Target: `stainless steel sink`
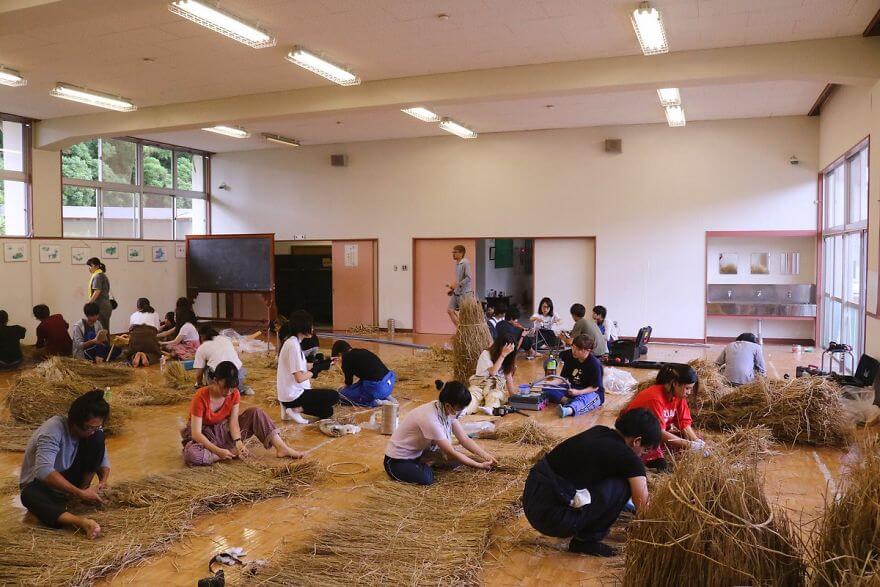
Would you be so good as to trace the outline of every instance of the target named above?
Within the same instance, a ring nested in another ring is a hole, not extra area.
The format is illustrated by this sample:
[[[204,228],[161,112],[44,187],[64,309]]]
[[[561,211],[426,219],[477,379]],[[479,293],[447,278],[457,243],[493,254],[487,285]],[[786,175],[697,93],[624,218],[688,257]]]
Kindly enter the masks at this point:
[[[807,284],[728,284],[709,284],[707,291],[707,314],[719,316],[791,317],[816,317],[817,311],[815,285]]]
[[[799,303],[789,304],[769,302],[707,302],[707,315],[740,316],[761,316],[784,317],[815,317],[817,312],[817,304],[807,304]]]

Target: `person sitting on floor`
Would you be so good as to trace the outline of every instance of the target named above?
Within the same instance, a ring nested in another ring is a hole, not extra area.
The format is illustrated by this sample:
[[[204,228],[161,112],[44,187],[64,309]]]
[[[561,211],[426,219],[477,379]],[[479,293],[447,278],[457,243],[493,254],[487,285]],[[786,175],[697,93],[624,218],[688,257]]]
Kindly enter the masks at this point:
[[[25,337],[26,329],[19,325],[8,325],[8,313],[4,310],[0,310],[0,371],[14,369],[21,365],[23,358],[20,341]]]
[[[52,416],[34,432],[27,444],[20,473],[21,504],[44,525],[55,528],[69,526],[81,529],[88,538],[93,539],[100,535],[101,527],[93,520],[67,511],[68,500],[73,497],[92,505],[100,505],[105,501],[101,495],[109,489],[110,464],[104,441],[103,426],[109,417],[110,408],[101,389],[83,393],[71,403],[67,415]],[[98,485],[93,488],[92,483],[97,475]]]
[[[80,359],[96,362],[110,361],[116,358],[122,353],[122,349],[110,346],[108,333],[98,319],[100,311],[99,305],[93,302],[87,302],[83,308],[84,318],[75,324],[73,330],[73,357]]]
[[[557,336],[560,330],[561,318],[555,314],[552,300],[548,297],[543,297],[538,306],[538,311],[533,314],[530,319],[533,325],[530,335],[534,340],[533,348],[529,351],[531,357],[533,358],[539,346],[554,345],[557,340]]]
[[[540,533],[557,538],[571,538],[568,548],[570,552],[605,557],[615,556],[616,549],[602,542],[630,499],[639,511],[649,503],[649,494],[645,467],[640,458],[644,450],[656,448],[660,441],[660,427],[657,418],[646,409],[634,409],[620,416],[612,428],[598,425],[567,439],[553,449],[530,470],[521,500],[526,520]]]
[[[304,454],[293,449],[284,442],[277,427],[268,415],[259,407],[251,407],[240,413],[240,394],[236,386],[239,379],[238,368],[231,362],[225,361],[216,366],[213,383],[196,391],[190,405],[189,422],[181,431],[184,462],[189,466],[200,466],[211,465],[221,460],[228,460],[248,456],[249,452],[244,443],[250,436],[256,436],[266,449],[274,446],[277,457],[303,458]]]
[[[493,409],[507,402],[510,391],[514,389],[513,376],[516,370],[516,357],[514,341],[510,334],[503,334],[495,338],[492,345],[481,353],[477,361],[475,373],[469,380],[469,389],[472,399],[465,412],[471,414],[481,411],[491,415]]]
[[[359,348],[352,348],[350,344],[343,340],[336,340],[331,350],[331,358],[338,360],[345,378],[344,387],[339,390],[341,398],[356,406],[369,407],[377,407],[379,401],[384,400],[391,396],[397,380],[395,372],[388,369],[378,356],[367,349]],[[357,376],[358,382],[354,381]]]
[[[749,333],[742,333],[735,341],[727,345],[716,360],[716,364],[722,368],[724,376],[732,385],[736,386],[748,383],[754,380],[757,374],[766,375],[766,369],[762,349],[755,334]]]
[[[593,339],[595,345],[592,353],[598,357],[602,357],[608,354],[608,348],[607,341],[594,321],[585,317],[586,313],[586,307],[579,303],[571,305],[570,312],[575,323],[571,331],[567,336],[563,334],[561,337],[566,344],[572,344],[573,339],[580,335],[586,335]]]
[[[200,340],[200,345],[195,353],[193,366],[195,370],[195,385],[199,387],[210,384],[213,379],[213,374],[220,362],[229,361],[237,367],[239,379],[236,385],[242,395],[254,395],[254,390],[245,385],[246,371],[231,339],[225,336],[219,335],[215,329],[208,324],[199,328]]]
[[[135,324],[130,327],[128,336],[129,338],[128,344],[123,354],[123,358],[129,362],[135,368],[148,366],[158,364],[161,358],[161,347],[158,338],[158,332],[156,328],[148,324]]]
[[[696,371],[688,365],[680,364],[669,364],[660,369],[657,376],[656,384],[644,389],[636,395],[625,409],[627,411],[645,407],[659,420],[661,428],[661,445],[644,453],[641,458],[649,468],[664,471],[670,466],[665,457],[665,450],[683,450],[688,449],[698,451],[705,450],[705,442],[698,437],[692,426],[692,418],[686,398],[692,393],[699,393],[699,383]],[[673,424],[678,434],[671,432]]]
[[[51,314],[48,305],[40,304],[33,307],[33,315],[40,323],[37,327],[36,332],[37,338],[36,347],[42,357],[55,356],[70,356],[72,351],[72,340],[68,331],[69,325],[60,314]]]
[[[173,338],[179,334],[180,327],[186,322],[185,318],[190,317],[193,324],[197,324],[198,320],[190,300],[186,297],[179,297],[176,302],[173,314],[173,319],[169,322],[166,313],[166,326],[160,329],[160,340],[167,340]]]
[[[197,319],[194,313],[184,310],[176,311],[175,320],[178,326],[178,332],[173,339],[161,343],[165,351],[174,358],[183,361],[189,360],[193,359],[200,344],[200,338],[197,329]]]
[[[615,322],[607,322],[607,310],[604,306],[598,305],[593,307],[592,312],[592,316],[593,320],[608,343],[612,343],[620,337],[617,331],[617,326]]]
[[[516,350],[519,349],[529,352],[532,348],[534,339],[524,336],[526,328],[519,323],[519,308],[514,304],[506,308],[503,319],[499,321],[496,327],[496,340],[499,336],[508,335],[513,339]]]
[[[385,449],[384,468],[389,477],[394,480],[421,485],[431,485],[435,479],[430,463],[432,454],[439,450],[449,461],[488,471],[497,462],[495,457],[483,449],[467,435],[457,417],[471,402],[470,392],[460,382],[452,381],[444,383],[438,380],[435,385],[440,392],[437,400],[423,404],[409,412],[391,436]],[[478,460],[456,450],[452,444],[452,436],[458,439],[460,445],[474,455]]]
[[[550,398],[559,404],[559,411],[560,417],[574,416],[582,415],[600,407],[605,401],[603,378],[603,368],[601,363],[592,352],[594,345],[593,339],[586,335],[579,335],[572,342],[571,349],[562,352],[559,357],[563,362],[561,376],[569,381],[570,387],[566,395],[560,395]]]
[[[497,302],[494,307],[490,306],[492,311],[490,316],[488,316],[487,321],[491,336],[493,340],[497,337],[497,325],[501,322],[505,320],[507,309],[507,305],[503,302]]]
[[[176,332],[177,328],[175,320],[175,312],[170,311],[165,314],[165,318],[160,322],[159,331],[159,339],[164,340],[173,337]]]
[[[308,420],[303,417],[303,413],[322,419],[332,418],[333,407],[339,403],[339,392],[333,389],[312,389],[311,380],[317,377],[319,373],[330,366],[325,363],[308,363],[300,343],[314,335],[312,316],[303,309],[290,314],[288,326],[291,334],[284,342],[278,356],[277,379],[277,396],[281,406],[282,420],[292,420],[301,424],[309,424]]]
[[[159,316],[151,305],[149,299],[142,297],[137,300],[136,305],[136,311],[130,317],[130,327],[136,325],[145,324],[151,326],[159,332],[160,326]]]

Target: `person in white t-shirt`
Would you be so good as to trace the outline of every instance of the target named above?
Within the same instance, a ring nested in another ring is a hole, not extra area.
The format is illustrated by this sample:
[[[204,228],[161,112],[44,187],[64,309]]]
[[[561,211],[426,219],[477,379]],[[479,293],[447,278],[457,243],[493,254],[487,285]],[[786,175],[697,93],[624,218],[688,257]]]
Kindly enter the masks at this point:
[[[475,468],[488,470],[498,462],[493,455],[483,449],[467,435],[457,417],[471,401],[470,392],[460,382],[452,381],[445,383],[439,380],[434,383],[440,392],[438,400],[423,404],[409,412],[390,438],[385,451],[384,466],[386,473],[394,480],[422,485],[431,485],[434,480],[433,472],[427,460],[431,453],[438,450],[450,460]],[[457,438],[461,446],[477,457],[478,461],[462,452],[456,451],[452,444],[453,435]]]
[[[130,318],[130,327],[143,324],[154,327],[158,332],[160,329],[160,322],[159,317],[155,310],[151,305],[149,299],[145,298],[138,298],[136,305],[137,311],[132,314]]]
[[[193,366],[195,370],[196,389],[210,384],[214,378],[213,373],[221,362],[228,361],[234,364],[238,372],[238,390],[243,395],[254,395],[254,390],[244,384],[247,372],[246,368],[244,368],[231,339],[225,336],[219,335],[215,329],[208,324],[199,328],[200,340],[200,345],[195,354]]]
[[[558,335],[561,330],[562,318],[555,314],[553,302],[549,297],[545,297],[540,300],[537,312],[531,316],[530,320],[533,324],[533,328],[529,331],[528,335],[534,338],[535,342],[529,352],[529,358],[533,358],[536,354],[536,350],[539,346],[546,343],[553,347],[558,341]]]
[[[196,326],[196,318],[194,314],[186,315],[180,314],[178,321],[178,333],[172,340],[166,341],[161,343],[167,353],[169,353],[172,357],[183,361],[193,359],[196,352],[200,344],[200,338]]]
[[[321,370],[329,368],[329,359],[326,365],[308,362],[301,347],[302,340],[313,336],[313,320],[311,315],[302,309],[291,314],[289,318],[289,331],[291,336],[284,341],[278,357],[277,378],[277,396],[281,406],[281,420],[292,420],[301,424],[307,424],[308,420],[303,417],[303,413],[322,419],[327,419],[333,416],[333,407],[339,403],[339,392],[334,389],[312,389],[311,380],[318,376]]]
[[[516,347],[512,335],[505,333],[498,336],[490,347],[482,352],[477,361],[475,373],[469,380],[469,389],[472,399],[466,410],[467,415],[481,410],[490,415],[493,409],[507,402],[510,391],[514,389],[514,382],[513,378],[516,368]]]

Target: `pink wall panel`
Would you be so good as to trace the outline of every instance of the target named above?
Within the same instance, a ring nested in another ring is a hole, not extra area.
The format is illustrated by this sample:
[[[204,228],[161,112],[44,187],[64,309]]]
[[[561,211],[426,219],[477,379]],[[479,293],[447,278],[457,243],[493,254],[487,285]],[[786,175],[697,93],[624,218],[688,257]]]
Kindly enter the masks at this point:
[[[343,330],[362,324],[375,325],[377,319],[375,314],[376,302],[375,293],[376,263],[374,247],[374,241],[365,240],[363,241],[334,241],[332,247],[333,324],[334,330]],[[346,247],[353,247],[352,252],[346,265]]]
[[[447,314],[448,299],[446,285],[455,279],[455,263],[452,257],[452,247],[460,243],[467,248],[467,256],[472,264],[474,285],[476,282],[476,268],[474,264],[474,254],[476,250],[476,243],[474,239],[415,239],[414,244],[413,269],[414,273],[414,330],[419,333],[446,334],[454,334],[454,328]]]

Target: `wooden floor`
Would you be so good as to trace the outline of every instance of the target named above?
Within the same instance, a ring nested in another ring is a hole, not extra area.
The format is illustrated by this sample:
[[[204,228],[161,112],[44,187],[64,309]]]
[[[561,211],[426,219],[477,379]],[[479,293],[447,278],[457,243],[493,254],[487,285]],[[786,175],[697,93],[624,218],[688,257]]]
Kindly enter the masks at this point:
[[[367,429],[357,436],[329,439],[311,426],[286,425],[285,434],[298,449],[312,449],[308,456],[326,466],[337,462],[357,460],[369,465],[369,472],[353,477],[331,477],[304,497],[275,499],[204,518],[197,523],[196,533],[164,556],[157,557],[140,567],[127,570],[110,580],[113,584],[170,585],[194,585],[205,573],[207,561],[218,551],[231,546],[243,546],[250,559],[267,558],[281,543],[308,542],[311,533],[326,523],[333,512],[356,506],[372,480],[383,478],[382,457],[387,438]],[[542,581],[571,585],[614,585],[620,572],[621,559],[604,560],[565,553],[565,541],[543,537],[532,531],[521,515],[514,523],[494,531],[497,539],[485,562],[484,581],[486,585],[535,585]],[[186,421],[187,407],[179,406],[141,408],[128,433],[107,441],[112,461],[112,480],[130,479],[183,467],[178,431]],[[830,449],[780,448],[780,453],[765,462],[768,495],[792,511],[795,519],[810,519],[822,506],[826,487],[838,478],[844,452]],[[619,406],[629,398],[611,395],[604,409],[581,417],[560,420],[554,409],[534,414],[539,421],[568,436],[598,423],[611,424]],[[764,349],[770,376],[794,375],[795,365],[818,362],[818,354],[792,354],[789,347],[769,346]],[[686,361],[699,357],[716,358],[720,347],[651,344],[648,360]],[[21,454],[0,452],[0,482],[18,474]],[[386,358],[411,354],[413,349],[382,344],[355,342]],[[542,363],[520,359],[517,380],[525,383],[539,376]],[[417,397],[402,400],[402,412],[436,397],[436,391],[428,385]],[[443,337],[397,335],[397,340],[425,344],[444,343]],[[653,376],[655,372],[632,370],[638,380]],[[12,377],[0,374],[0,388],[6,389]],[[16,496],[3,507],[21,507]],[[425,374],[429,382],[436,374]],[[618,532],[611,540],[623,538]]]

